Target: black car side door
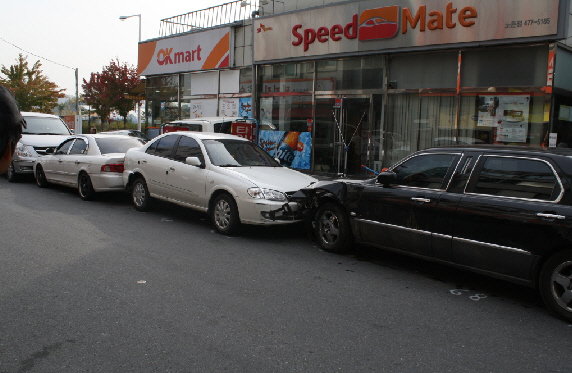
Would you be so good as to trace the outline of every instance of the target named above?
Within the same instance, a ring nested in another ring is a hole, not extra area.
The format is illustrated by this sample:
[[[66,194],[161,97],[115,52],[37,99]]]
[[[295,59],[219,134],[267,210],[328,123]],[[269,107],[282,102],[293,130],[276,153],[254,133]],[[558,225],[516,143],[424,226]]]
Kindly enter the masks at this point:
[[[531,270],[536,258],[543,252],[565,244],[563,231],[568,231],[564,221],[572,219],[572,208],[558,203],[563,196],[563,183],[554,165],[549,159],[512,155],[492,155],[480,156],[469,182],[466,193],[459,203],[455,220],[455,227],[453,243],[453,254],[455,263],[523,280],[530,280],[532,275]]]
[[[433,256],[432,244],[433,236],[442,217],[439,212],[441,196],[444,192],[460,158],[460,154],[452,153],[419,153],[390,169],[398,175],[396,181],[390,185],[373,184],[365,187],[360,193],[357,211],[353,212],[355,224],[355,235],[357,240],[373,245],[405,251],[424,256]],[[454,213],[454,208],[448,208],[450,214]],[[450,222],[448,226],[442,226],[442,229],[450,229]]]

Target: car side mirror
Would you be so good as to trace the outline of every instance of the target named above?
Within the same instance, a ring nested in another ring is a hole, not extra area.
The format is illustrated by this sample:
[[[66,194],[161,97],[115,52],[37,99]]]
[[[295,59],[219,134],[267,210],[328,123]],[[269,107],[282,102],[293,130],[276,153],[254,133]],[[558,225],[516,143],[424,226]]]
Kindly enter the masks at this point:
[[[189,165],[196,166],[201,168],[205,168],[204,167],[201,161],[198,157],[188,157],[185,159],[185,163]]]
[[[384,171],[379,174],[376,179],[376,182],[384,186],[394,183],[397,179],[397,175],[395,172],[391,171]]]
[[[45,150],[46,154],[54,154],[55,150],[55,148],[48,148]]]

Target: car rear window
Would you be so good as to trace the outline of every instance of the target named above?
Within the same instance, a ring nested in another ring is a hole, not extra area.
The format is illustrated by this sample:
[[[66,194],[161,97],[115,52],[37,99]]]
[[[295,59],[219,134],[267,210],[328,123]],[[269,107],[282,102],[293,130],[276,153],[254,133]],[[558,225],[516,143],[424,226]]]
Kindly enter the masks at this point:
[[[491,156],[486,158],[475,185],[474,192],[480,194],[485,194],[498,196],[546,200],[553,200],[557,198],[560,192],[560,187],[559,180],[550,166],[542,160]]]
[[[141,147],[145,144],[139,139],[125,136],[127,137],[120,137],[98,138],[97,137],[96,142],[101,154],[120,153],[125,153],[128,149]]]

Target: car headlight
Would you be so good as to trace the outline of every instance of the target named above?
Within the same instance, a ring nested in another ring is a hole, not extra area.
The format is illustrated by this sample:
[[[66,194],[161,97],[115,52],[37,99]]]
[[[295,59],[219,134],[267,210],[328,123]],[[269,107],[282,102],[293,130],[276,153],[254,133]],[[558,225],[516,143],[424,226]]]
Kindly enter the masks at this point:
[[[16,149],[16,153],[18,157],[34,157],[34,151],[32,147],[27,146],[20,142],[18,142],[17,145]]]
[[[248,188],[248,194],[253,198],[265,199],[274,201],[278,201],[282,202],[287,200],[286,196],[284,193],[274,190],[262,188]]]

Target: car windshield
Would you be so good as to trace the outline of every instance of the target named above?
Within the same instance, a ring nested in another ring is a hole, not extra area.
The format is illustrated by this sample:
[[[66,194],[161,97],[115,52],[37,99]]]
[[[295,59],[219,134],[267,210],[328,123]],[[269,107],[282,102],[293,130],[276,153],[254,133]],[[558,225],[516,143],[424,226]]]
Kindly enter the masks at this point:
[[[101,154],[118,153],[125,153],[129,149],[134,148],[138,148],[144,145],[143,141],[137,138],[129,137],[111,137],[107,138],[95,138],[96,142],[100,150]]]
[[[212,163],[217,166],[226,167],[257,166],[274,167],[281,167],[281,165],[264,150],[250,141],[246,141],[226,139],[219,139],[215,140],[204,140],[203,142],[206,148],[209,157]]]
[[[61,119],[52,117],[31,117],[25,116],[24,118],[26,121],[28,127],[23,130],[23,134],[31,134],[54,135],[71,135],[68,129]]]

